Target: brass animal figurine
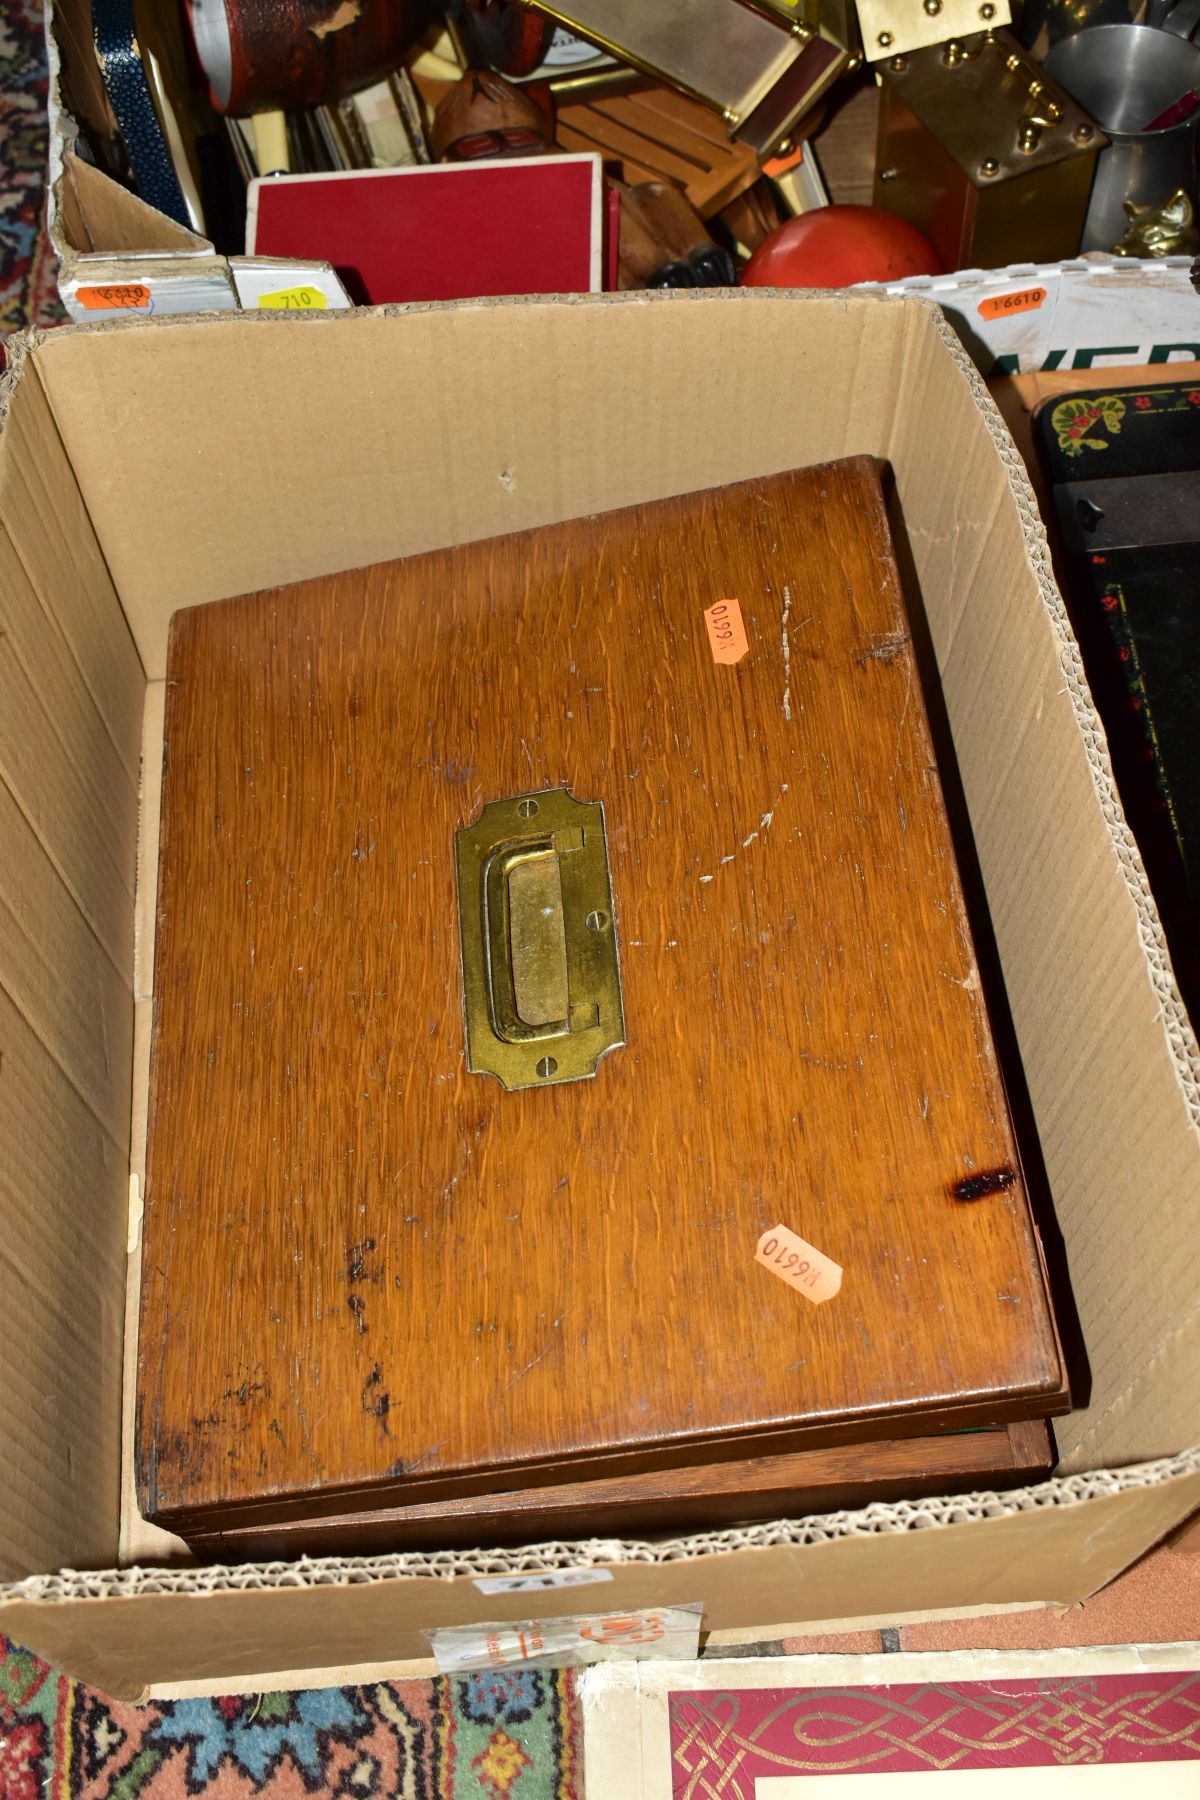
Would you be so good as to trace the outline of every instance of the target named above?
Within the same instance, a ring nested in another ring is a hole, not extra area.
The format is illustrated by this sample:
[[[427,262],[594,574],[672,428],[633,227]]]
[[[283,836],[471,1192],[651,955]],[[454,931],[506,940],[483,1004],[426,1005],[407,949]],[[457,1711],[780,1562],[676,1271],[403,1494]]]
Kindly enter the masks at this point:
[[[1113,248],[1114,255],[1141,258],[1159,258],[1175,254],[1193,254],[1200,250],[1200,229],[1196,227],[1194,203],[1183,188],[1177,188],[1162,206],[1140,205],[1131,200],[1124,201],[1124,209],[1130,221],[1124,236]]]

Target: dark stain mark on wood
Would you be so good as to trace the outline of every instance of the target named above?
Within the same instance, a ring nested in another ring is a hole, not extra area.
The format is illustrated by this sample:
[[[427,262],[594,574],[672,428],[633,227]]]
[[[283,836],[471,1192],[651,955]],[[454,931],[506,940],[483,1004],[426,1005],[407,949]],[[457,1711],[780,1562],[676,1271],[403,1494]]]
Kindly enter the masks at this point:
[[[853,659],[858,666],[864,667],[869,660],[891,661],[905,654],[909,648],[909,639],[906,633],[899,632],[887,634],[870,634],[876,641]]]
[[[364,1336],[369,1330],[365,1315],[365,1303],[359,1295],[353,1294],[348,1297],[347,1302],[348,1307],[351,1312],[357,1331]]]
[[[382,1278],[382,1272],[376,1269],[367,1269],[367,1259],[376,1248],[376,1240],[371,1236],[351,1246],[350,1259],[347,1269],[347,1278],[352,1284],[364,1280],[379,1282]]]
[[[269,1423],[268,1429],[270,1433],[276,1437],[283,1448],[286,1450],[286,1440],[277,1419],[272,1418]]]
[[[375,1363],[363,1386],[361,1399],[363,1411],[384,1421],[390,1409],[390,1395],[382,1387],[383,1376],[380,1364]]]
[[[1015,1170],[1011,1166],[1005,1165],[997,1168],[972,1174],[951,1184],[950,1192],[953,1198],[961,1202],[972,1202],[1002,1191],[1014,1185],[1017,1179]]]
[[[228,1388],[222,1392],[222,1399],[234,1401],[238,1405],[247,1406],[253,1401],[269,1397],[270,1390],[269,1383],[264,1380],[252,1380],[247,1376],[239,1386]]]

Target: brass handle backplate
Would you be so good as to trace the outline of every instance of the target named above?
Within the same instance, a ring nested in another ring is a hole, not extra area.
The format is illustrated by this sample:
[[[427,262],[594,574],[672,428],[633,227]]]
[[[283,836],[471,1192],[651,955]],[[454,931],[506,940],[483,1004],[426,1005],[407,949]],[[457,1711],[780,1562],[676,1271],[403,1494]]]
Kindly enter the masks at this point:
[[[577,801],[562,788],[490,802],[476,823],[456,833],[459,919],[469,1071],[496,1075],[508,1090],[594,1076],[601,1056],[625,1042],[619,964],[602,805]]]

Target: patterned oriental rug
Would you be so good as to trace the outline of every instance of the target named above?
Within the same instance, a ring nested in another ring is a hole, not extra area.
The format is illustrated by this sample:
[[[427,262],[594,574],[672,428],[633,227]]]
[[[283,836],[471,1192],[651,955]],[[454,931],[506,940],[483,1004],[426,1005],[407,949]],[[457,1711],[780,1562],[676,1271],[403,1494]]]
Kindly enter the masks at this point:
[[[138,1707],[116,1704],[0,1638],[0,1800],[263,1800],[334,1800],[582,1800],[582,1736],[572,1672],[514,1671],[233,1698],[193,1699]]]
[[[53,259],[45,232],[44,204],[47,152],[46,98],[48,81],[42,10],[39,0],[0,0],[0,338],[28,324],[53,325],[66,317],[56,295]]]

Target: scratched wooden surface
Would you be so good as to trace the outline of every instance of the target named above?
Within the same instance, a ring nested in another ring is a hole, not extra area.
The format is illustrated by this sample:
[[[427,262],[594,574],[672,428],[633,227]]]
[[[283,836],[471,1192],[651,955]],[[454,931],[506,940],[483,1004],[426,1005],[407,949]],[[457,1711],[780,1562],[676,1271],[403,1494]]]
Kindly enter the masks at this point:
[[[1061,1363],[977,977],[874,466],[861,458],[179,613],[171,628],[137,1429],[140,1504],[163,1522],[300,1515],[318,1493],[372,1506],[1044,1414],[1063,1406]],[[560,785],[605,806],[628,1038],[589,1081],[511,1094],[465,1068],[453,839],[489,799]],[[760,1234],[782,1222],[844,1268],[841,1292],[818,1306],[753,1260]],[[740,599],[750,651],[735,667],[714,663],[702,611],[729,595]]]

